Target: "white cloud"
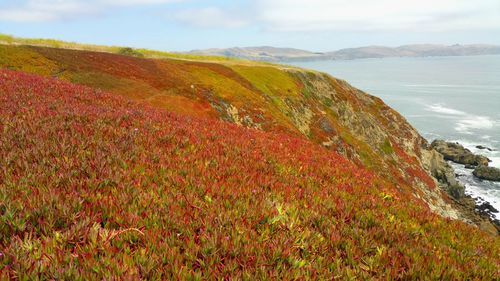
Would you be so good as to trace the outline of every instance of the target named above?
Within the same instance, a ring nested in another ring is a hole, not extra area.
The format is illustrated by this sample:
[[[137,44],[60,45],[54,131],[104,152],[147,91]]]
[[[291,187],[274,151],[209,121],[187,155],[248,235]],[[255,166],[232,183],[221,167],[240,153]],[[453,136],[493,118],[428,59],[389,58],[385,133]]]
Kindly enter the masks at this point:
[[[101,0],[100,2],[107,4],[119,6],[125,6],[142,5],[161,4],[165,3],[178,2],[182,2],[182,0]]]
[[[221,1],[190,0],[189,8],[178,10],[170,18],[179,22],[197,27],[220,28],[236,28],[250,25],[273,31],[300,31],[304,32],[328,30],[355,31],[452,31],[475,30],[500,30],[500,0],[323,0],[252,0],[231,2],[222,7]],[[21,0],[9,5],[0,5],[0,21],[36,22],[66,20],[111,13],[118,8],[123,7],[154,5],[175,2],[181,2],[185,0]]]
[[[183,0],[28,0],[26,1],[19,1],[14,5],[7,7],[0,7],[0,21],[29,22],[42,22],[74,19],[79,17],[97,15],[105,13],[110,9],[118,7],[146,5],[160,4],[172,2],[179,2]]]
[[[329,30],[361,31],[441,31],[487,29],[500,28],[500,0],[480,0],[476,1],[466,0],[249,0],[249,4],[239,8],[239,12],[234,12],[234,4],[231,9],[216,8],[215,7],[181,11],[173,18],[182,22],[201,27],[226,27],[241,26],[247,24],[261,27],[266,30],[279,31],[304,31],[302,32]]]
[[[241,15],[236,16],[235,13],[231,13],[215,7],[207,7],[209,8],[196,9],[184,10],[179,12],[173,16],[174,19],[183,23],[191,25],[197,27],[202,27],[206,28],[213,27],[232,28],[236,28],[244,26],[248,24],[248,21]]]
[[[440,31],[487,28],[500,28],[500,0],[483,0],[479,1],[461,0],[338,0],[256,0],[258,15],[257,20],[263,23],[265,27],[272,30],[291,31],[338,30],[401,30]]]

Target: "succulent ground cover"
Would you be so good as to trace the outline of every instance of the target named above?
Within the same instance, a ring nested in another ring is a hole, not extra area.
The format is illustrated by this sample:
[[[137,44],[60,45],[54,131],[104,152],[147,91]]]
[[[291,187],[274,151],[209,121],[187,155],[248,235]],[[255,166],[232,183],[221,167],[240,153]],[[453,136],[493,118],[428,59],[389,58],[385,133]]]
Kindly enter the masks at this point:
[[[499,240],[463,223],[446,220],[431,213],[425,204],[406,191],[334,152],[299,137],[244,128],[210,118],[187,117],[157,109],[93,89],[57,80],[12,71],[0,70],[0,279],[171,279],[193,280],[256,279],[298,280],[313,279],[389,279],[494,280],[499,278]]]
[[[224,120],[247,127],[256,128],[266,131],[297,135],[320,144],[327,144],[330,149],[337,151],[387,179],[391,179],[403,189],[408,189],[424,197],[419,187],[436,190],[436,184],[422,166],[419,159],[425,141],[404,118],[377,98],[361,92],[343,81],[321,73],[295,68],[234,60],[213,62],[208,57],[197,61],[184,59],[156,59],[117,54],[110,52],[96,52],[88,46],[73,46],[79,50],[20,45],[0,45],[0,67],[56,78],[118,95],[186,116],[215,118]],[[61,43],[61,47],[72,48]],[[31,42],[20,41],[19,44]]]

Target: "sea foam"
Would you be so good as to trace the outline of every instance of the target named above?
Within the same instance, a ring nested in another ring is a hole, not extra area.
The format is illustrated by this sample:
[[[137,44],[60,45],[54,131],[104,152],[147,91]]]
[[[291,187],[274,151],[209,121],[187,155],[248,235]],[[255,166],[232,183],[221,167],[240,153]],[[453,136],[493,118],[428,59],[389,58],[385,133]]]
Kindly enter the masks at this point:
[[[465,193],[469,195],[474,198],[479,205],[485,202],[489,203],[496,209],[500,211],[500,184],[495,182],[487,181],[483,181],[478,179],[472,175],[472,170],[465,169],[463,165],[452,163],[450,163],[459,175],[458,180],[466,186]],[[491,215],[496,219],[500,220],[500,213],[495,213]]]
[[[441,104],[432,104],[434,105],[429,105],[427,106],[427,110],[438,113],[452,115],[467,115],[467,113],[462,111],[447,107]]]
[[[496,125],[496,121],[492,120],[490,117],[484,116],[477,116],[469,115],[465,118],[461,119],[457,122],[457,127],[455,128],[457,131],[467,133],[471,131],[469,130],[476,129],[491,129]]]
[[[449,116],[456,119],[456,125],[455,130],[461,133],[466,134],[474,134],[470,131],[475,130],[488,130],[500,125],[500,121],[495,120],[488,116],[476,115],[472,114],[456,109],[448,107],[442,104],[432,104],[425,107],[429,111]]]

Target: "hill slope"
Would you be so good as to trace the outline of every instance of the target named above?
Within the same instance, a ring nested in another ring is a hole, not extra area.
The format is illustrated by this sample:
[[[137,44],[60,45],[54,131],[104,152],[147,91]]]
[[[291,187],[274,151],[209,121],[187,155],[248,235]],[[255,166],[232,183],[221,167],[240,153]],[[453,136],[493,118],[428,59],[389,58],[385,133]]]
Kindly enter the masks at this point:
[[[109,279],[116,276],[133,279],[201,279],[248,278],[265,279],[350,278],[413,279],[425,276],[430,279],[498,279],[498,258],[500,246],[498,240],[462,223],[444,220],[430,212],[423,202],[386,180],[333,152],[298,137],[243,128],[213,119],[184,117],[151,108],[85,87],[16,72],[0,70],[0,262],[0,277],[11,279]]]
[[[206,62],[172,59],[150,59],[99,52],[30,46],[10,46],[0,45],[0,66],[8,68],[57,78],[115,93],[131,99],[184,115],[220,119],[250,128],[301,136],[337,152],[398,185],[401,192],[408,192],[425,201],[433,211],[443,216],[474,223],[490,231],[495,231],[488,221],[474,214],[473,206],[465,210],[444,192],[452,194],[459,200],[464,191],[455,185],[453,172],[446,168],[447,164],[439,156],[403,117],[383,103],[380,99],[359,91],[343,81],[324,74],[300,69],[238,61]],[[439,179],[439,184],[432,176]]]
[[[331,59],[352,59],[375,58],[400,57],[418,57],[441,56],[462,56],[485,55],[495,55],[500,54],[500,46],[475,44],[471,45],[454,45],[448,46],[444,45],[422,44],[417,44],[415,45],[408,45],[392,48],[393,47],[371,46],[345,49],[325,54],[325,56]]]

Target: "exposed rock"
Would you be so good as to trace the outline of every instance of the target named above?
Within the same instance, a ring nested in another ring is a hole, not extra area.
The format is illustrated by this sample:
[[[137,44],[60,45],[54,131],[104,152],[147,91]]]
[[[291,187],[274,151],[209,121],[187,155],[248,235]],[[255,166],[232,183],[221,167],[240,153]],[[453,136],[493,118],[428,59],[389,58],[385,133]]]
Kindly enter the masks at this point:
[[[483,166],[479,166],[473,171],[473,175],[481,179],[493,181],[500,181],[500,169],[493,167]]]
[[[466,165],[481,166],[487,166],[490,161],[487,157],[473,154],[472,152],[461,145],[457,143],[452,143],[441,140],[436,140],[432,142],[431,147],[433,148],[443,155],[445,160],[453,161],[453,162]]]
[[[479,145],[475,147],[482,150],[495,151],[493,149],[480,145]]]
[[[488,202],[484,202],[483,204],[477,206],[477,209],[481,211],[479,212],[494,213],[498,213],[499,211],[495,208]]]
[[[441,189],[447,192],[448,194],[457,199],[464,197],[465,193],[465,187],[457,181],[455,176],[454,169],[446,162],[441,154],[434,150],[429,150],[422,155],[424,165],[427,171],[429,171],[432,176],[437,179],[438,182]]]
[[[292,119],[294,123],[301,133],[302,133],[307,136],[309,135],[311,129],[310,128],[310,124],[314,114],[310,109],[304,106],[305,107],[295,109],[294,111],[292,108]]]
[[[476,201],[470,196],[467,196],[459,200],[455,201],[455,207],[460,210],[460,213],[465,215],[468,219],[472,223],[477,226],[484,231],[493,235],[500,235],[500,221],[491,218],[491,214],[487,211],[482,211],[482,209],[489,209],[489,207],[481,205],[477,205]]]
[[[320,128],[325,132],[329,134],[332,134],[336,131],[335,130],[330,123],[326,118],[321,118],[319,121]]]
[[[221,119],[238,125],[261,130],[262,129],[262,125],[254,121],[251,116],[244,114],[245,110],[244,109],[240,111],[237,107],[220,99],[211,98],[210,103],[212,107],[218,111],[221,115]]]
[[[448,187],[447,192],[452,196],[457,199],[462,198],[465,194],[465,187],[462,185],[458,183],[454,185],[448,185]]]
[[[472,170],[476,168],[476,166],[470,164],[466,164],[465,167],[467,169],[472,169]]]
[[[327,148],[329,148],[336,144],[336,141],[335,141],[331,139],[327,140],[329,141],[322,142],[322,145]]]
[[[491,215],[496,210],[490,205],[486,203],[476,205],[476,201],[471,197],[464,194],[465,187],[458,182],[455,178],[461,176],[455,174],[453,169],[445,160],[452,160],[449,154],[455,155],[457,160],[460,160],[460,154],[467,154],[467,159],[475,158],[474,164],[465,164],[466,168],[475,169],[478,163],[484,164],[488,165],[488,159],[482,156],[478,157],[462,146],[455,143],[447,143],[443,141],[434,141],[430,146],[436,149],[431,149],[422,154],[422,161],[426,169],[433,177],[437,179],[440,187],[443,190],[453,198],[453,207],[459,212],[461,220],[477,226],[485,232],[495,235],[500,235],[500,221],[494,219]],[[449,153],[447,158],[444,153]],[[480,165],[480,167],[489,167]]]

